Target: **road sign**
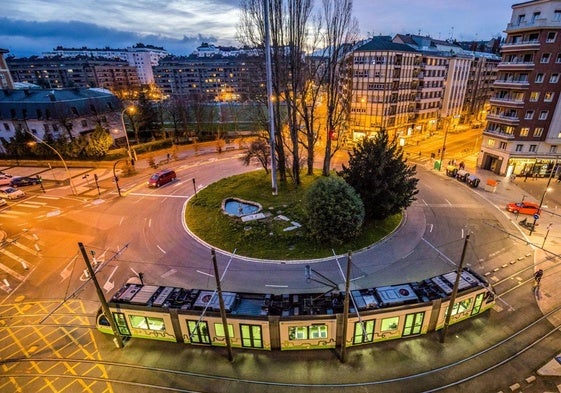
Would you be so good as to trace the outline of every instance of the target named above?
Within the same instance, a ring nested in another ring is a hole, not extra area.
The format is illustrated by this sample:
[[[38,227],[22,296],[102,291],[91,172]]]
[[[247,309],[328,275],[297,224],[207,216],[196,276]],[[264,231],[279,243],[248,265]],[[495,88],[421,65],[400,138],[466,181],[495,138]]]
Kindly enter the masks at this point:
[[[539,214],[534,214],[533,217],[536,221],[537,220],[540,218]]]

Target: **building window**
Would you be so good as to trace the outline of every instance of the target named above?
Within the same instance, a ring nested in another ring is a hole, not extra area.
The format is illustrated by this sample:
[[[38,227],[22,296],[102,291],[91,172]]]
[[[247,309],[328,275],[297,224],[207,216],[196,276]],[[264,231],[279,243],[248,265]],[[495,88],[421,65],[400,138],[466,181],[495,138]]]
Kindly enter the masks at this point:
[[[546,41],[547,43],[551,43],[555,42],[556,34],[556,32],[549,32],[547,35]]]
[[[559,53],[556,58],[556,63],[559,63],[557,64],[561,63],[561,53]]]
[[[555,10],[554,12],[553,21],[557,22],[561,21],[561,10]]]
[[[544,95],[544,102],[549,102],[553,101],[554,93],[552,92],[546,92]]]
[[[520,134],[521,137],[525,137],[529,135],[529,128],[527,127],[525,127],[521,129]]]
[[[540,94],[539,92],[531,92],[529,99],[529,101],[533,102],[537,102],[539,98]]]
[[[530,145],[529,150],[529,152],[536,152],[537,150],[537,145]]]
[[[544,75],[543,73],[539,73],[536,75],[535,82],[536,83],[542,83],[544,79]]]
[[[522,14],[518,16],[518,25],[519,25],[525,22],[525,14]]]
[[[559,79],[559,74],[557,73],[555,73],[551,75],[549,82],[552,83],[557,83]]]
[[[539,120],[547,120],[548,115],[548,111],[541,111],[540,113]]]
[[[545,130],[541,127],[536,127],[534,130],[533,137],[541,137],[543,133],[543,130]]]
[[[507,144],[508,143],[504,142],[501,141],[499,145],[499,149],[504,150],[506,150],[507,146]]]
[[[81,120],[81,125],[83,128],[87,127],[87,120],[83,119],[85,120]]]
[[[487,142],[487,146],[493,148],[495,145],[495,140],[493,139],[488,139]]]
[[[521,144],[517,144],[515,150],[517,152],[522,152],[523,150],[523,145]]]
[[[549,63],[550,57],[552,56],[548,53],[543,53],[540,62],[544,64]]]
[[[368,76],[368,71],[366,70],[355,70],[354,75],[354,77],[363,78],[367,78]]]
[[[6,131],[10,131],[10,127],[8,123],[3,123],[4,125],[4,127]]]
[[[531,22],[532,24],[536,22],[536,21],[540,16],[541,13],[539,12],[534,12],[532,16]]]
[[[533,110],[528,110],[525,115],[524,119],[529,120],[531,120],[533,118],[534,112]]]
[[[550,153],[557,153],[557,145],[551,145],[550,148]]]

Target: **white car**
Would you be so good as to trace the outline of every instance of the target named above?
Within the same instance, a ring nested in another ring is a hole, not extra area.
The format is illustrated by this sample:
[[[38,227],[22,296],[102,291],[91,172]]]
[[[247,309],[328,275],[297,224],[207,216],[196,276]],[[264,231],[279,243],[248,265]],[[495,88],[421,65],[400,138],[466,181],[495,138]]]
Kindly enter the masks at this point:
[[[0,186],[6,186],[10,185],[12,179],[11,177],[3,176],[5,175],[0,175]]]
[[[0,199],[0,207],[6,206],[7,204],[6,200],[2,199]]]
[[[0,190],[0,198],[9,199],[16,199],[24,197],[26,195],[24,191],[17,189],[13,187],[1,187]]]

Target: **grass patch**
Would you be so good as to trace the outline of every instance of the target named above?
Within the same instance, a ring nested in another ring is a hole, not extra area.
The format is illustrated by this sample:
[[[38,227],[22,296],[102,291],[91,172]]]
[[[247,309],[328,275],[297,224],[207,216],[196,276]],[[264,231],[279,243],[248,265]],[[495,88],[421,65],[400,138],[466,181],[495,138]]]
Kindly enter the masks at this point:
[[[351,250],[358,250],[379,241],[398,226],[402,218],[401,214],[390,217],[385,220],[365,223],[361,235],[351,241],[336,247],[325,244],[318,244],[308,238],[304,227],[288,231],[283,230],[292,226],[292,221],[303,224],[303,212],[301,206],[301,201],[308,187],[322,175],[318,173],[312,176],[301,176],[301,186],[297,188],[291,183],[279,184],[278,196],[272,196],[270,176],[262,170],[225,178],[201,190],[191,199],[187,208],[185,220],[190,230],[203,240],[217,248],[232,252],[236,249],[236,254],[256,258],[285,260],[312,259],[333,256],[332,249],[339,255]],[[231,217],[223,213],[221,208],[223,199],[231,197],[260,203],[267,218],[243,223],[238,217]],[[290,221],[275,219],[280,215],[287,217]]]

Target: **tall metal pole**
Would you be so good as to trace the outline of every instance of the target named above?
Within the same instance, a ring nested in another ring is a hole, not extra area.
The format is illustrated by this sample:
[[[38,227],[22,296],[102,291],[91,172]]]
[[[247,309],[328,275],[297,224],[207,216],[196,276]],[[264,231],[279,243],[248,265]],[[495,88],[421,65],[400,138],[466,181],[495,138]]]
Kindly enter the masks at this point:
[[[121,118],[122,128],[125,135],[126,143],[127,147],[127,151],[129,159],[132,160],[133,158],[129,142],[128,135],[126,127],[124,120],[124,113],[128,111],[129,108],[127,106],[121,113]]]
[[[228,353],[228,357],[229,361],[233,361],[233,354],[230,339],[227,320],[225,308],[222,293],[219,274],[217,266],[215,250],[213,248],[211,251],[215,278],[216,280],[217,293],[219,299],[220,311],[226,342]]]
[[[98,282],[83,243],[79,242],[78,244],[86,265],[87,269],[96,289],[97,294],[100,301],[103,312],[110,325],[114,335],[114,341],[118,349],[119,348],[123,348],[124,344],[108,305],[101,288]]]
[[[447,125],[445,131],[442,148],[441,151],[440,158],[440,162],[439,171],[442,169],[443,163],[444,154],[445,152],[447,135],[449,128],[451,120],[447,123]]]
[[[267,81],[266,81],[268,100],[268,111],[269,117],[270,139],[271,161],[271,171],[272,193],[274,195],[278,195],[278,191],[276,175],[276,158],[275,135],[274,110],[273,105],[272,71],[270,35],[269,6],[269,0],[264,0],[264,15],[265,37],[266,75]]]
[[[541,214],[541,210],[544,199],[550,185],[556,165],[557,160],[555,160],[554,165],[551,171],[550,170],[550,175],[544,191],[541,198],[538,209],[539,213],[537,214]],[[529,236],[530,234],[531,236],[535,228],[537,220],[534,214],[534,220],[532,225],[530,228]]]
[[[460,261],[458,267],[455,281],[452,293],[450,298],[449,305],[447,311],[443,328],[441,332],[440,341],[442,343],[444,343],[451,317],[455,301],[459,288],[459,284],[461,277],[467,246],[469,239],[470,235],[469,232],[466,236],[464,243]]]
[[[341,362],[344,363],[347,361],[346,338],[347,336],[348,324],[349,304],[351,295],[349,290],[350,286],[350,277],[352,256],[352,252],[350,250],[348,253],[348,257],[346,273],[345,288],[344,310],[343,313],[343,326],[341,346]]]

